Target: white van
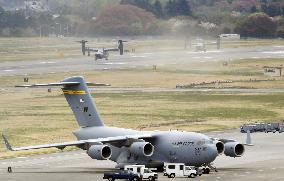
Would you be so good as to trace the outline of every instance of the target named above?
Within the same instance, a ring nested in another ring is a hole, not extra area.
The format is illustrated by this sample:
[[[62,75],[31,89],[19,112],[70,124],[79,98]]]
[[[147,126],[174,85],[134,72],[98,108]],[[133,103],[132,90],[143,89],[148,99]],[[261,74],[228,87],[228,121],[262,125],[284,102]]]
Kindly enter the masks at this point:
[[[145,165],[126,165],[124,168],[124,170],[130,170],[135,173],[138,173],[140,175],[141,179],[147,179],[151,181],[155,181],[154,180],[158,179],[158,174],[145,167]]]
[[[185,164],[183,163],[164,163],[164,175],[170,177],[168,178],[181,177],[189,177],[193,178],[197,176],[197,172],[194,167],[189,166],[185,166]]]

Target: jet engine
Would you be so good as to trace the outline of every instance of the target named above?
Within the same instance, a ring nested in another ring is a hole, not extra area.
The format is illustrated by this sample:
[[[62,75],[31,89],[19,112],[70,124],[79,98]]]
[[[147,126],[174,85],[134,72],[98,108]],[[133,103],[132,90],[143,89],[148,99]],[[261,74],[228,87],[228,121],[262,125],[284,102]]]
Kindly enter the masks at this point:
[[[129,148],[129,151],[134,154],[138,156],[150,156],[152,155],[154,151],[154,147],[151,143],[147,142],[134,142],[134,144],[133,142]]]
[[[109,159],[111,157],[112,153],[111,148],[109,146],[105,145],[93,145],[88,149],[87,153],[92,159],[103,160]]]
[[[243,154],[245,150],[244,145],[241,144],[237,142],[229,142],[225,144],[225,148],[224,153],[226,156],[235,157],[241,157]]]
[[[216,149],[217,147],[218,154],[222,154],[224,152],[225,148],[224,143],[220,141],[216,141],[215,145],[216,143]]]

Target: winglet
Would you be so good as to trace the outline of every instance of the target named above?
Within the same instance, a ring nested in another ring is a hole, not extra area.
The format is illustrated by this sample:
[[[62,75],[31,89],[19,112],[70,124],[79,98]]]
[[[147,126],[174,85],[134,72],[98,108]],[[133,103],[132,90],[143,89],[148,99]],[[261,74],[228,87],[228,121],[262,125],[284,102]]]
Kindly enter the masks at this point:
[[[2,134],[2,135],[6,148],[11,151],[14,151],[8,140],[4,134]]]
[[[249,146],[253,146],[252,142],[251,141],[251,136],[249,128],[247,131],[246,143],[243,145]]]

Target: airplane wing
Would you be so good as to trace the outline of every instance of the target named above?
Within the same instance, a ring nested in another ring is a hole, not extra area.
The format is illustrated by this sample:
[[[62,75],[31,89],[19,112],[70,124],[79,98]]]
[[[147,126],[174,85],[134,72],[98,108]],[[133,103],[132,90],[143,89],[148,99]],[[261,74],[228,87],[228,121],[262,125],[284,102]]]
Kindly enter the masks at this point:
[[[98,49],[93,48],[90,48],[86,49],[87,51],[94,52],[98,52],[100,50]]]
[[[104,51],[119,51],[119,49],[117,48],[108,48],[104,49]]]
[[[88,147],[91,145],[100,144],[113,143],[130,140],[131,139],[140,139],[151,138],[154,136],[150,134],[133,135],[129,135],[121,136],[110,137],[94,139],[82,140],[65,142],[61,143],[46,144],[42,145],[30,146],[13,148],[4,134],[2,134],[6,148],[11,151],[18,151],[35,149],[48,148],[57,148],[62,150],[63,149],[68,146],[74,146],[87,148]]]

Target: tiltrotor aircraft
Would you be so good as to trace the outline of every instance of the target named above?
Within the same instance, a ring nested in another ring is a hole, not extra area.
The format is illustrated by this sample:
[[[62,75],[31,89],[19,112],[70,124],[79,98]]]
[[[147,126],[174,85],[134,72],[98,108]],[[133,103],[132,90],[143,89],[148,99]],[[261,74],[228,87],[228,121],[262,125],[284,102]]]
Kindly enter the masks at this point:
[[[13,148],[8,141],[8,139],[3,135],[4,141],[8,150],[15,151],[37,149],[55,147],[59,149],[63,149],[68,146],[76,146],[86,151],[92,159],[103,160],[109,159],[117,163],[116,167],[121,168],[126,165],[133,164],[142,164],[152,168],[161,168],[165,162],[184,163],[191,166],[204,166],[208,165],[215,160],[217,156],[223,153],[227,156],[232,157],[241,157],[244,153],[244,144],[231,140],[211,138],[203,134],[193,132],[177,131],[139,131],[128,129],[105,126],[93,101],[88,89],[87,85],[103,85],[105,84],[86,83],[83,77],[78,76],[68,78],[58,83],[24,85],[19,87],[57,86],[61,86],[65,97],[75,116],[80,128],[73,133],[78,140],[67,142],[23,147]]]
[[[89,41],[84,40],[78,41],[77,42],[81,43],[82,47],[82,52],[84,56],[86,51],[87,52],[89,57],[91,54],[91,52],[95,52],[95,60],[102,59],[108,60],[110,50],[111,51],[119,51],[120,55],[123,55],[124,51],[124,47],[123,43],[128,41],[120,40],[118,40],[118,48],[92,48],[86,47],[86,43]]]

